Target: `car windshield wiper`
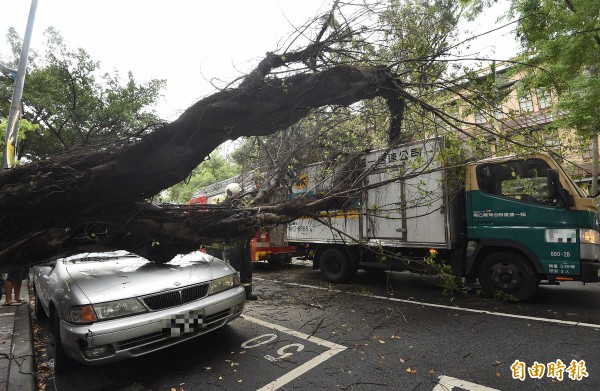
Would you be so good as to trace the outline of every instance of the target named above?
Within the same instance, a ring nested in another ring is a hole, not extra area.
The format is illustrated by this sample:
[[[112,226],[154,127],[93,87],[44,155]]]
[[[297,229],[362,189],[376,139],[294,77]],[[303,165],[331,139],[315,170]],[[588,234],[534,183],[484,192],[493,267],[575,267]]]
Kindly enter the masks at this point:
[[[116,260],[126,258],[137,258],[144,259],[134,254],[127,254],[125,255],[100,256],[81,257],[79,258],[70,259],[67,261],[74,262],[79,262],[77,263],[84,262],[101,262],[105,261]]]

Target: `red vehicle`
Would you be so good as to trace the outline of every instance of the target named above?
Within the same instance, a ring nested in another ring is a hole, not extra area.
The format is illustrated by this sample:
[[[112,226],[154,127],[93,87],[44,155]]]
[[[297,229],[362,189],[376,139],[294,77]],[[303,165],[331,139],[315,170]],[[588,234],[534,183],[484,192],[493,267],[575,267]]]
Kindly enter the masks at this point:
[[[266,261],[273,266],[291,262],[292,254],[297,250],[296,246],[288,246],[284,240],[285,234],[284,227],[277,227],[270,229],[260,229],[256,232],[251,241],[251,258],[253,262]],[[202,192],[196,192],[193,197],[188,203],[189,205],[196,204],[214,204],[222,202],[226,197],[226,193],[221,193],[210,196]],[[234,182],[229,182],[228,187],[236,183]]]
[[[272,265],[280,265],[286,263],[290,263],[292,258],[292,254],[296,251],[297,247],[295,246],[289,246],[285,243],[281,245],[276,244],[271,241],[271,231],[277,230],[277,227],[271,230],[259,229],[251,240],[251,258],[253,262],[263,261],[267,261]]]

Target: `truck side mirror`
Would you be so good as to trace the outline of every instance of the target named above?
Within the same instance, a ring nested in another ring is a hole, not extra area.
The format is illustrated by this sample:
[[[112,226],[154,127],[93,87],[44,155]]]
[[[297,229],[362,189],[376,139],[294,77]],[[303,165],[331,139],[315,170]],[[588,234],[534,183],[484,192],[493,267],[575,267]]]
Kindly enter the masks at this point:
[[[572,195],[565,189],[560,185],[559,175],[557,171],[553,169],[549,169],[547,179],[547,186],[550,199],[551,198],[560,199],[563,205],[568,207],[574,205],[574,199]]]
[[[557,198],[559,194],[559,179],[557,171],[552,169],[548,169],[547,180],[547,184],[548,194],[550,198]]]

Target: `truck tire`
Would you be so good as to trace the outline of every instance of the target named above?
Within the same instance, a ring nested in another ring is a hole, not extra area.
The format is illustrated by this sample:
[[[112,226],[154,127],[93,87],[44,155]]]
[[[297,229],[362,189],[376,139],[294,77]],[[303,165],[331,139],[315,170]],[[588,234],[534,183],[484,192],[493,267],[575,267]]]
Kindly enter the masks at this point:
[[[510,252],[493,253],[485,257],[479,268],[479,280],[482,288],[486,295],[490,297],[496,297],[498,290],[506,295],[508,299],[513,298],[519,301],[525,301],[532,297],[538,288],[539,280],[536,271],[528,260],[522,256],[518,254]]]
[[[282,260],[280,256],[275,254],[272,254],[269,256],[268,263],[271,269],[277,269],[281,268],[282,264],[283,264]]]
[[[283,254],[271,254],[269,257],[268,262],[271,268],[276,269],[283,267],[285,265],[291,264],[292,260],[292,256],[291,255],[282,253]]]
[[[340,283],[347,282],[353,278],[357,271],[357,267],[352,262],[349,256],[343,251],[337,248],[329,248],[322,253],[320,257],[320,270],[323,277],[327,280],[334,283]]]

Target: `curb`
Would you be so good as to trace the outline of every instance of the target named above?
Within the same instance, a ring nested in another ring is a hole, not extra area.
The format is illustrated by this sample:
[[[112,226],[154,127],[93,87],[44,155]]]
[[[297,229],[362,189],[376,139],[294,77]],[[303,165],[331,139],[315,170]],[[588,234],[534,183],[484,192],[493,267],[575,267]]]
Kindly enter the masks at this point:
[[[15,314],[13,335],[11,345],[11,358],[9,366],[7,384],[7,391],[31,391],[35,390],[35,377],[33,361],[32,329],[31,324],[31,318],[29,300],[29,280],[24,280],[21,290],[21,296],[27,303],[16,308]]]

